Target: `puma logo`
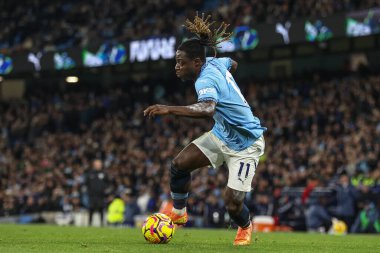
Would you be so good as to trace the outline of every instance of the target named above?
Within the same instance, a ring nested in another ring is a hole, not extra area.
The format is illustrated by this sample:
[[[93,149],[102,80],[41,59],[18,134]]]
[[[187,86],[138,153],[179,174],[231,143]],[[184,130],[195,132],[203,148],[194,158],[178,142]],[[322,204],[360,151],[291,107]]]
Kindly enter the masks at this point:
[[[244,180],[240,177],[238,177],[238,180],[242,182],[243,186],[244,184],[244,183],[247,178],[244,179]]]
[[[277,23],[276,26],[276,32],[280,34],[282,37],[285,44],[289,44],[290,41],[289,36],[289,30],[291,26],[291,24],[289,21],[285,23],[285,25],[281,23]]]

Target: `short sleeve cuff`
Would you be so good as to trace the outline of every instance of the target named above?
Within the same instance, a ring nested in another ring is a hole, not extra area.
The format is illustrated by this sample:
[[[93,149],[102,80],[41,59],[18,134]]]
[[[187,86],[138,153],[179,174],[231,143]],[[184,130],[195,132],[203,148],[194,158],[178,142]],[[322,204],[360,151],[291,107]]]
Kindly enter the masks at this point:
[[[213,101],[217,103],[218,102],[216,98],[210,97],[203,97],[205,98],[200,98],[199,97],[198,102]]]
[[[228,64],[228,70],[230,70],[232,66],[232,59],[230,58],[228,58],[228,62],[229,66]]]

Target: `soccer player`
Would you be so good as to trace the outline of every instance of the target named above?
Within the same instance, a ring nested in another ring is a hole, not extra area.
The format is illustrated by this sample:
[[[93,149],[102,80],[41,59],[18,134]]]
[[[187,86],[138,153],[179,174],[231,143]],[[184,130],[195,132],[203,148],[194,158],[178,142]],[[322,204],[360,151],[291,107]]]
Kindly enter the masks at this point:
[[[231,74],[237,67],[237,63],[229,58],[206,57],[206,47],[212,47],[216,53],[216,47],[220,42],[228,40],[232,33],[225,33],[228,25],[223,23],[218,29],[211,31],[210,27],[213,23],[209,21],[210,15],[205,19],[203,14],[201,18],[196,16],[193,22],[186,20],[185,27],[197,36],[197,38],[186,40],[178,48],[176,52],[176,63],[175,68],[176,74],[182,81],[193,80],[198,97],[198,102],[192,105],[184,106],[153,105],[144,110],[144,116],[152,117],[156,115],[174,115],[198,118],[214,118],[215,124],[211,131],[207,132],[185,147],[172,161],[170,176],[171,195],[173,200],[173,209],[169,215],[175,224],[184,225],[188,218],[186,210],[186,206],[191,180],[191,172],[199,168],[210,165],[215,168],[225,163],[229,170],[229,178],[224,194],[225,205],[230,216],[239,227],[233,245],[250,245],[253,226],[251,222],[249,211],[244,202],[246,192],[250,192],[252,180],[260,157],[264,152],[264,144],[263,132],[267,129],[262,127],[258,118],[254,116],[249,105],[245,99]]]

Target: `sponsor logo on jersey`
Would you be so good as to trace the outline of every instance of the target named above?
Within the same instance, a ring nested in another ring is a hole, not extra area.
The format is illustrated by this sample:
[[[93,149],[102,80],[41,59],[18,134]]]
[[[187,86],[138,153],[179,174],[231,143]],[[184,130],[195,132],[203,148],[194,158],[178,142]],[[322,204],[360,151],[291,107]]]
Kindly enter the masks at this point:
[[[198,96],[201,96],[208,93],[216,93],[216,89],[211,87],[209,88],[204,88],[200,90],[199,90],[198,94],[200,95]]]

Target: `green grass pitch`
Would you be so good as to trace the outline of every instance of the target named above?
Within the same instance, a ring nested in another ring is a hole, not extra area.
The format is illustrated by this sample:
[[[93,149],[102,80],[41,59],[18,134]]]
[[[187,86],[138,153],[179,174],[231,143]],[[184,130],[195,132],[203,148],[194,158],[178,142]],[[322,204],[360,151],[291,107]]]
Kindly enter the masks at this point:
[[[299,233],[254,233],[254,243],[249,246],[235,248],[232,244],[236,231],[232,229],[226,230],[196,229],[185,228],[177,229],[171,243],[155,245],[146,242],[141,233],[140,229],[122,228],[88,228],[64,227],[41,225],[0,225],[0,253],[49,252],[68,252],[72,253],[81,252],[139,252],[156,253],[160,252],[171,253],[227,252],[287,252],[298,253],[318,252],[344,253],[351,252],[380,252],[380,236],[372,235],[355,235],[339,236]]]

